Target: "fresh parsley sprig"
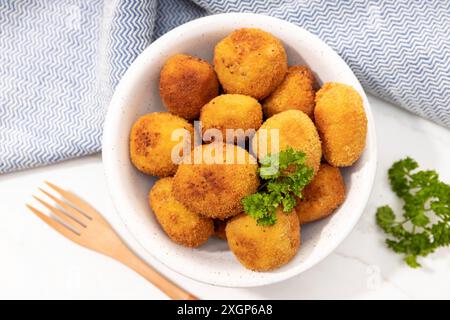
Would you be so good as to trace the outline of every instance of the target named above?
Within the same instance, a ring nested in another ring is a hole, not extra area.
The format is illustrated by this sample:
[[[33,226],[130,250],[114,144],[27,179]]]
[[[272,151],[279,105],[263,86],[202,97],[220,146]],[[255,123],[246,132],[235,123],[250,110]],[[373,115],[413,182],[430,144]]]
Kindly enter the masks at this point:
[[[259,175],[264,182],[260,187],[258,192],[241,199],[245,212],[257,220],[258,225],[266,226],[273,225],[276,221],[275,211],[279,205],[283,205],[283,212],[290,212],[295,206],[297,202],[295,196],[302,197],[301,192],[304,187],[311,181],[314,174],[314,170],[305,165],[306,157],[304,152],[298,151],[291,148],[275,154],[269,155],[260,160]]]
[[[402,160],[395,162],[389,170],[388,175],[392,190],[404,201],[403,209],[404,211],[402,219],[398,220],[393,211],[389,206],[378,207],[376,214],[376,223],[391,237],[386,240],[387,246],[396,252],[405,255],[404,261],[412,268],[417,268],[421,266],[417,261],[418,256],[425,256],[435,251],[437,248],[450,245],[450,185],[440,181],[437,172],[431,170],[414,172],[418,167],[418,163],[409,157]]]

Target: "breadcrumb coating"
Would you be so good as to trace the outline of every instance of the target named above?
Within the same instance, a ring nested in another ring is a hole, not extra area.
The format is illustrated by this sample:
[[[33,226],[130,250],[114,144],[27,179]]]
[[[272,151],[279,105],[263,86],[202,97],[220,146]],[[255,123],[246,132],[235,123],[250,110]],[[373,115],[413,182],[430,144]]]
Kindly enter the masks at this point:
[[[218,95],[219,85],[216,75],[212,67],[208,62],[193,56],[182,54],[176,54],[168,59],[162,69],[160,75],[160,94],[164,104],[170,112],[188,120],[192,120],[199,117],[200,111],[203,105]]]
[[[311,222],[327,217],[338,207],[345,201],[345,188],[344,181],[340,172],[339,168],[333,167],[325,163],[320,166],[321,167],[311,183],[302,190],[303,199],[297,198],[298,203],[295,209],[299,218],[300,224]]]
[[[291,147],[295,150],[302,151],[306,154],[306,164],[312,168],[317,172],[319,168],[322,155],[320,138],[312,120],[304,113],[298,110],[289,110],[277,114],[266,120],[257,132],[252,141],[252,148],[257,154],[259,159],[263,158],[265,155],[273,153],[272,146],[271,129],[279,129],[279,150],[273,150],[279,152]],[[262,130],[266,130],[267,134],[265,136]]]
[[[172,176],[167,178],[163,178],[157,181],[152,188],[149,194],[149,203],[159,223],[168,236],[176,243],[189,247],[198,247],[207,241],[209,237],[214,234],[214,229],[213,220],[195,213],[189,210],[174,198],[172,192],[173,180]]]
[[[167,112],[154,112],[141,117],[133,124],[130,134],[130,159],[137,169],[147,174],[163,177],[174,175],[177,168],[177,164],[173,162],[171,157],[172,149],[183,140],[172,141],[171,134],[178,129],[184,129],[188,131],[192,137],[194,130],[193,126],[184,119]]]
[[[233,218],[227,223],[226,230],[226,236],[230,249],[243,266],[251,270],[261,272],[274,270],[286,264],[295,256],[299,249],[301,240],[300,233],[300,226],[297,215],[294,210],[289,213],[282,212],[279,207],[276,212],[277,221],[274,225],[268,226],[258,226],[254,218],[246,214],[241,214]]]
[[[270,117],[275,114],[292,109],[299,110],[305,113],[310,117],[313,117],[313,113],[315,102],[315,93],[314,88],[315,82],[314,77],[311,71],[307,66],[290,66],[283,81],[270,96],[265,99],[263,103],[263,109],[266,117]]]
[[[250,129],[256,130],[261,126],[263,117],[262,108],[258,101],[252,97],[238,94],[224,94],[213,99],[202,108],[200,118],[202,124],[203,132],[209,129],[214,128],[221,130],[224,140],[226,137],[226,129],[241,129],[244,131]],[[226,141],[229,143],[233,143],[233,141]],[[238,135],[239,137],[243,135]]]
[[[251,96],[259,100],[269,95],[282,81],[287,71],[287,58],[285,50],[280,41],[269,33],[256,28],[243,28],[234,31],[216,45],[214,52],[214,67],[221,85],[226,93],[237,93]]]
[[[192,211],[211,218],[225,219],[242,212],[243,208],[241,201],[245,196],[255,193],[259,185],[259,180],[257,172],[258,166],[255,159],[245,150],[237,146],[226,144],[218,148],[218,144],[213,143],[196,147],[189,156],[193,161],[197,153],[203,156],[203,161],[197,165],[192,161],[191,164],[181,163],[175,175],[173,190],[175,198]],[[216,153],[216,149],[222,156],[222,161],[215,163],[212,160]],[[236,159],[242,154],[242,164],[236,163]],[[227,162],[227,156],[231,160],[232,164]]]
[[[365,147],[367,131],[367,120],[362,99],[358,92],[350,86],[339,83],[327,83],[316,93],[316,105],[314,113],[315,121],[318,130],[322,140],[324,157],[329,164],[341,167],[350,166],[358,160],[362,153]]]

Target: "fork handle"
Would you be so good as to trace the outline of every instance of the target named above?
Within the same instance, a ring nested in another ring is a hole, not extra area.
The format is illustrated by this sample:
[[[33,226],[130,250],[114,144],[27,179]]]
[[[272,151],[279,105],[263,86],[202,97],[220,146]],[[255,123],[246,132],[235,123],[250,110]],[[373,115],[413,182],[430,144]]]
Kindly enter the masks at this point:
[[[144,261],[130,250],[124,243],[120,249],[116,251],[113,258],[132,269],[142,276],[154,285],[171,298],[175,300],[198,300],[198,298],[178,286],[151,267]]]

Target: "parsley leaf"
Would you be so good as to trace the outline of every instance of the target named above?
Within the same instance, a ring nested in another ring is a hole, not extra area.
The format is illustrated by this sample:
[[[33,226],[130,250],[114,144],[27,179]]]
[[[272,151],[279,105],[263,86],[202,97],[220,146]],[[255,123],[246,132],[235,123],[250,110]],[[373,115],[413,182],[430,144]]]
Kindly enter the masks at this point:
[[[416,258],[423,257],[435,251],[437,248],[450,245],[450,185],[440,181],[436,171],[430,170],[414,172],[419,166],[416,161],[408,157],[394,163],[388,171],[388,175],[392,190],[404,201],[403,209],[404,211],[402,219],[398,220],[390,206],[383,206],[378,208],[376,214],[376,222],[383,231],[390,236],[386,241],[388,247],[394,251],[405,255],[404,261],[412,268],[417,268],[421,266]]]
[[[272,154],[265,157],[259,161],[261,166],[258,170],[259,175],[264,182],[257,193],[248,196],[242,199],[243,208],[246,213],[256,219],[258,225],[266,226],[273,225],[276,221],[275,211],[281,203],[284,212],[290,212],[296,206],[297,202],[295,196],[301,197],[301,190],[311,181],[314,174],[313,169],[305,165],[306,157],[305,153],[300,151],[296,151],[291,148],[276,154]]]

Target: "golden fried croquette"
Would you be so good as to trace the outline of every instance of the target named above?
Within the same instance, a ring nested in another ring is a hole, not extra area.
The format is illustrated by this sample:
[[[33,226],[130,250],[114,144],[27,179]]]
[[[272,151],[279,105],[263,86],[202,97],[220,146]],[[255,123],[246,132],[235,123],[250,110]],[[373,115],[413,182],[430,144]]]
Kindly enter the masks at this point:
[[[160,94],[164,104],[170,112],[188,120],[192,120],[199,117],[201,107],[213,98],[218,95],[219,84],[215,73],[211,65],[207,62],[196,57],[183,54],[176,54],[168,59],[162,69],[160,75]]]
[[[227,223],[226,230],[226,235],[229,247],[238,260],[247,268],[256,271],[269,271],[278,268],[287,263],[294,257],[298,250],[300,245],[300,226],[297,215],[294,210],[289,213],[282,212],[279,207],[276,212],[277,222],[270,226],[259,226],[254,218],[246,214],[241,214],[233,218]]]
[[[315,173],[318,171],[322,155],[320,139],[315,126],[311,119],[304,113],[298,110],[289,110],[277,114],[266,120],[252,139],[252,149],[257,154],[259,159],[263,158],[265,155],[282,151],[290,147],[298,151],[303,151],[306,155],[306,163],[309,167],[313,168]],[[272,144],[271,133],[277,133],[271,129],[278,129],[279,135],[279,150],[272,150]]]
[[[314,113],[316,125],[322,140],[324,156],[327,162],[334,166],[344,167],[352,165],[361,155],[365,146],[367,130],[367,120],[363,105],[362,99],[358,92],[350,86],[339,83],[327,83],[316,93],[316,105]]]
[[[214,219],[214,235],[218,238],[222,240],[226,240],[226,235],[225,230],[227,222],[227,220]]]
[[[214,128],[221,130],[224,140],[226,137],[226,129],[242,129],[243,131],[236,137],[244,136],[246,130],[251,129],[257,130],[261,126],[263,117],[262,108],[258,101],[252,97],[238,94],[224,94],[213,99],[202,108],[200,118],[202,124],[203,132],[209,129]],[[227,142],[232,143],[232,141]]]
[[[191,211],[184,206],[173,197],[172,192],[173,178],[163,178],[157,181],[152,188],[149,194],[149,203],[159,223],[170,239],[179,244],[189,247],[198,247],[207,241],[209,237],[214,234],[214,229],[213,220],[195,213]]]
[[[286,76],[283,81],[270,96],[265,99],[263,103],[263,108],[265,116],[268,117],[283,111],[294,109],[302,111],[310,117],[313,116],[315,94],[314,87],[315,80],[311,70],[305,66],[293,66],[288,69]]]
[[[257,99],[261,99],[267,96],[282,82],[287,70],[287,58],[285,50],[283,46],[279,40],[270,34],[259,29],[249,28],[237,29],[218,43],[215,48],[214,53],[214,67],[220,82],[226,93],[236,93],[248,95]]]
[[[141,171],[147,174],[163,177],[175,174],[178,165],[172,161],[171,155],[173,147],[180,143],[183,139],[172,141],[171,136],[173,131],[179,129],[185,129],[189,134],[193,135],[193,126],[184,119],[167,112],[157,112],[144,115],[135,122],[130,133],[130,158],[135,167]]]
[[[197,146],[187,158],[192,164],[187,163],[183,160],[180,164],[175,176],[173,190],[175,198],[192,211],[208,217],[223,219],[230,217],[242,212],[243,208],[241,201],[245,196],[255,193],[259,185],[259,180],[257,172],[258,166],[255,159],[244,149],[237,146],[226,144],[212,143],[212,144]],[[236,159],[241,161],[237,164]]]
[[[345,185],[339,169],[326,164],[322,164],[318,172],[310,184],[305,187],[302,192],[303,199],[297,199],[298,203],[295,209],[299,218],[300,224],[303,224],[321,219],[329,215],[345,201]]]

